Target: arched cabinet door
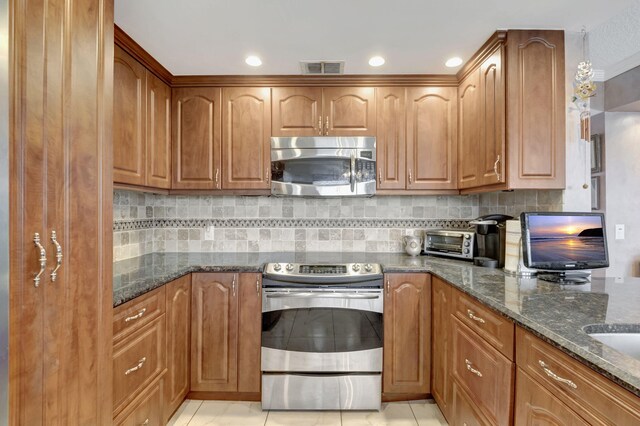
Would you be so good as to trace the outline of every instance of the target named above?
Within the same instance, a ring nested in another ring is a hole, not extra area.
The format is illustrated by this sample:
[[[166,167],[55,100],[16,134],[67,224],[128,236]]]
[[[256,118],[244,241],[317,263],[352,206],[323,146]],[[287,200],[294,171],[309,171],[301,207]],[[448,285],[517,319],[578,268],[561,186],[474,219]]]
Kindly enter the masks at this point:
[[[311,87],[280,87],[272,89],[272,136],[284,136],[297,137],[302,136],[320,136],[323,134],[322,101],[322,89]]]
[[[376,154],[377,165],[378,189],[405,189],[406,180],[405,165],[406,142],[405,133],[405,109],[406,89],[401,87],[383,87],[376,89],[377,138],[376,143],[377,147]]]
[[[383,393],[426,394],[430,393],[431,343],[431,279],[429,274],[416,274],[385,274],[384,327],[384,342]]]
[[[466,188],[478,186],[481,182],[479,170],[479,159],[481,156],[481,131],[480,126],[481,122],[480,95],[480,71],[475,70],[462,81],[458,89],[458,141],[458,172],[459,188]]]
[[[145,185],[145,176],[146,98],[146,68],[120,48],[116,46],[114,52],[114,81],[113,100],[115,108],[113,110],[113,182],[138,185]]]
[[[220,88],[204,88],[178,88],[172,90],[173,123],[172,127],[173,141],[173,189],[221,189],[220,114]]]
[[[329,136],[376,136],[376,120],[375,89],[366,87],[334,87],[334,88],[323,88],[323,109],[325,134]]]
[[[407,189],[457,189],[457,134],[456,127],[457,91],[455,87],[426,87],[408,89],[407,107]]]

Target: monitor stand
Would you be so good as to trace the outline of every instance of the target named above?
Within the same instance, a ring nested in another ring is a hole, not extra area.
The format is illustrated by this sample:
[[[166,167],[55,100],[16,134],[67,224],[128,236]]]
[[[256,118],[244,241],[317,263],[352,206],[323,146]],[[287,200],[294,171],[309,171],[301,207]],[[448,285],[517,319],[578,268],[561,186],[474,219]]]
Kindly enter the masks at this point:
[[[545,272],[537,274],[537,278],[540,280],[566,285],[574,285],[585,284],[590,282],[590,273],[580,272],[553,272],[545,271]]]

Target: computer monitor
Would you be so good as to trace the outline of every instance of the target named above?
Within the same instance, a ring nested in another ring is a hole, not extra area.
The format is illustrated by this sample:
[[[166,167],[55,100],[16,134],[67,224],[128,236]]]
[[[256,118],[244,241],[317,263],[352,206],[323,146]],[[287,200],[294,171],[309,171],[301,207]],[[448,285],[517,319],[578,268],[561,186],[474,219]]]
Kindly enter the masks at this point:
[[[587,282],[588,274],[579,275],[566,273],[570,271],[581,271],[608,267],[609,265],[604,215],[599,213],[539,212],[526,212],[521,214],[521,220],[524,264],[529,268],[551,272],[547,274],[538,274],[539,278],[550,281],[565,283]]]

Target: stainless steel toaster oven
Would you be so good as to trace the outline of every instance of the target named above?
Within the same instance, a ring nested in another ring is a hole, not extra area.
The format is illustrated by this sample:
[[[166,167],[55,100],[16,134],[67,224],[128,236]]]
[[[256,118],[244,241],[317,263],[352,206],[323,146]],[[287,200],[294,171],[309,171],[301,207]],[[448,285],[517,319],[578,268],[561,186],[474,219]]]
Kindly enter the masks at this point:
[[[475,232],[471,231],[457,230],[437,229],[435,230],[426,230],[424,241],[424,253],[426,254],[443,256],[468,260],[473,260],[476,251],[475,236]]]

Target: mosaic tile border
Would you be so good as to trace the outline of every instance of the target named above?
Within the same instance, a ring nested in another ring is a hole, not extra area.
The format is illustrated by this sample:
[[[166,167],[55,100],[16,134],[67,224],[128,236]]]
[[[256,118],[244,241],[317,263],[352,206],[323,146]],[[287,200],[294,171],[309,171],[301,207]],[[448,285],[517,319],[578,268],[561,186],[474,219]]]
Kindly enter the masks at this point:
[[[231,218],[227,219],[140,219],[115,221],[113,225],[113,231],[117,232],[121,231],[151,229],[156,228],[203,228],[209,226],[217,228],[434,228],[465,229],[469,228],[469,221],[457,219],[323,219],[316,218],[308,219],[287,219],[283,218],[259,219],[248,218],[242,219]]]

